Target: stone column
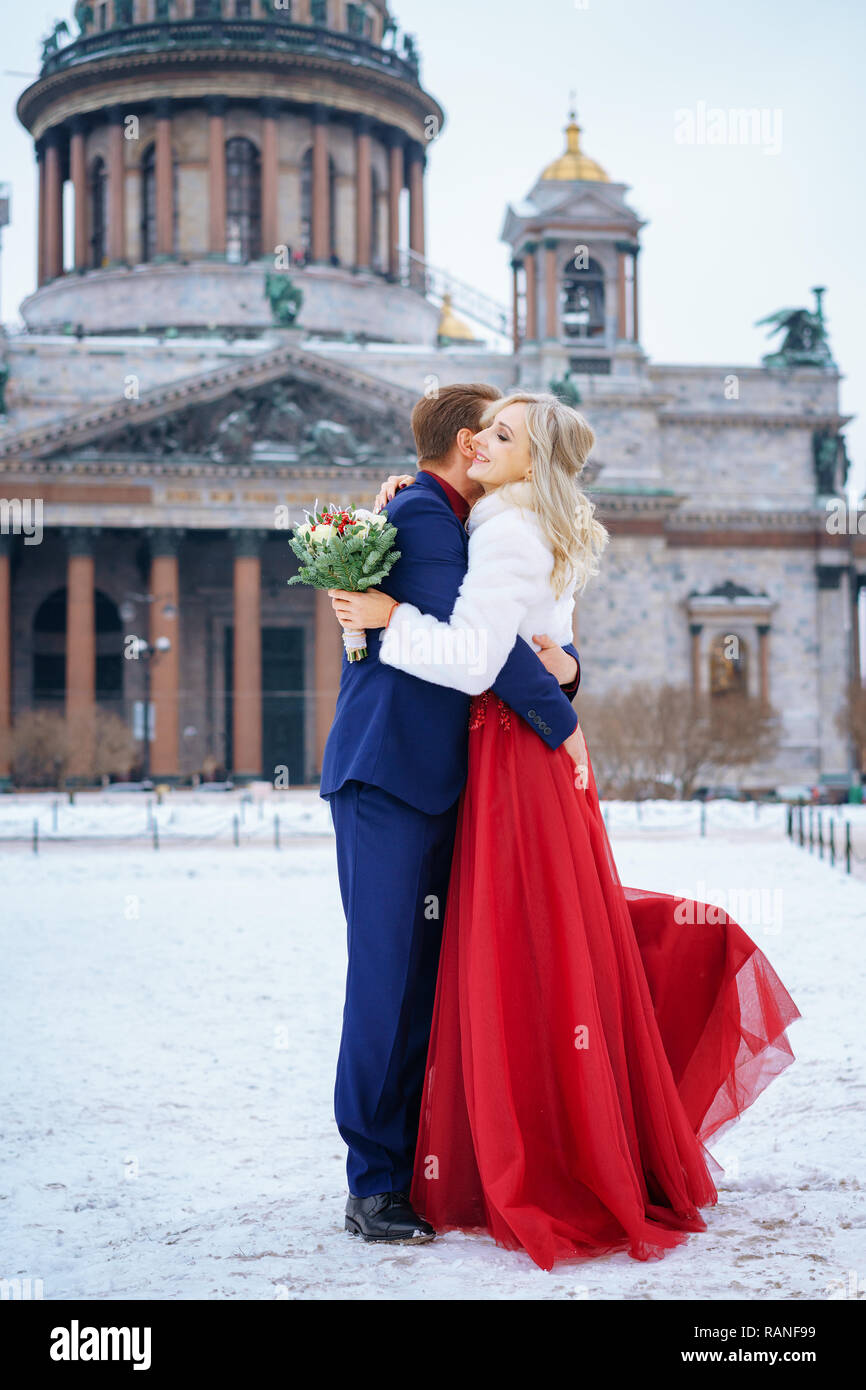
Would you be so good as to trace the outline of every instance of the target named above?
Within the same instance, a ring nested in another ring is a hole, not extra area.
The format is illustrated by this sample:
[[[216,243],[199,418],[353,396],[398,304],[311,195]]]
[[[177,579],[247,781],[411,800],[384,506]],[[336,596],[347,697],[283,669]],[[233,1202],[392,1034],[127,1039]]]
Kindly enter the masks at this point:
[[[70,775],[87,778],[92,772],[94,721],[96,706],[96,656],[94,558],[95,532],[89,528],[71,528],[66,529],[67,553],[66,707],[66,716],[73,749],[69,767]]]
[[[702,693],[701,662],[701,643],[702,623],[690,623],[689,628],[691,639],[691,672],[692,694],[693,701],[699,699]]]
[[[621,342],[627,338],[626,272],[626,255],[629,248],[618,242],[616,246],[617,258],[617,337]]]
[[[312,260],[326,263],[330,258],[331,235],[330,220],[328,124],[328,110],[317,103],[312,110],[313,132],[312,159]]]
[[[149,620],[148,640],[153,649],[160,638],[168,638],[171,645],[168,651],[156,652],[150,659],[150,696],[153,712],[154,736],[150,746],[150,769],[152,778],[176,779],[179,774],[180,632],[179,612],[180,596],[179,573],[179,550],[183,534],[181,530],[168,528],[150,531]]]
[[[45,243],[45,279],[51,280],[63,274],[63,186],[60,144],[61,132],[53,128],[45,134],[45,206],[44,221]]]
[[[167,99],[160,99],[156,104],[155,175],[156,210],[156,255],[164,257],[171,256],[174,252],[174,205],[171,102]]]
[[[278,225],[278,125],[279,103],[270,97],[260,100],[261,132],[261,238],[263,255],[272,258],[279,242]]]
[[[85,151],[84,122],[81,117],[74,117],[71,124],[70,149],[70,175],[74,191],[74,266],[76,270],[85,270],[89,264],[88,248],[88,196]]]
[[[233,773],[235,777],[251,779],[262,777],[262,678],[260,600],[261,584],[260,537],[257,531],[241,531],[233,532],[235,549],[234,568],[233,717]]]
[[[639,340],[639,325],[638,310],[639,306],[638,285],[638,260],[639,246],[633,250],[633,321],[632,325],[633,333],[633,341],[637,343]]]
[[[518,257],[511,260],[512,278],[512,346],[515,354],[519,351],[520,343],[519,300],[519,273],[523,263]]]
[[[45,167],[45,153],[43,143],[39,140],[36,144],[37,169],[38,177],[37,208],[37,286],[41,286],[45,281],[45,206],[46,190]]]
[[[334,717],[342,670],[343,651],[342,628],[337,620],[326,591],[315,589],[315,642],[314,657],[316,770],[320,773],[326,740]]]
[[[109,113],[108,158],[108,262],[116,264],[126,260],[125,198],[125,171],[123,126],[124,114],[122,107],[113,107]]]
[[[0,532],[0,788],[8,781],[11,769],[11,749],[10,745],[12,701],[12,625],[11,602],[11,558],[12,536]]]
[[[208,101],[209,123],[209,251],[211,255],[224,257],[226,248],[226,180],[225,125],[224,118],[226,103],[224,98],[214,97]]]
[[[524,257],[526,280],[525,340],[530,343],[538,341],[538,320],[537,263],[536,256],[537,242],[528,242],[524,248]]]
[[[544,243],[545,255],[545,338],[553,340],[559,339],[559,332],[557,292],[557,252],[558,244],[555,239],[546,239]]]
[[[409,147],[409,190],[410,198],[409,221],[409,239],[410,249],[423,259],[426,255],[425,246],[424,170],[425,158],[423,147],[418,142],[412,142]]]
[[[369,269],[371,264],[372,175],[371,170],[371,123],[368,117],[359,116],[356,121],[356,217],[355,266],[359,269]]]
[[[400,273],[399,242],[400,238],[400,196],[405,183],[404,158],[404,138],[400,132],[392,130],[389,135],[389,210],[388,225],[389,255],[388,259],[389,273],[392,278],[397,279]]]
[[[759,647],[760,698],[763,704],[768,705],[770,701],[769,686],[769,638],[770,628],[768,624],[759,624],[757,628]]]

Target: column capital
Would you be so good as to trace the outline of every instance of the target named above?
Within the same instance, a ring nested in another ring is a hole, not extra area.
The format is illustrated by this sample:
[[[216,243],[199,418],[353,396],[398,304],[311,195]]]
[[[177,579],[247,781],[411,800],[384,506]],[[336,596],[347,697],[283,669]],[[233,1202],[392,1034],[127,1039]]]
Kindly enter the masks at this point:
[[[756,624],[756,631],[760,637],[765,637],[769,634],[771,627],[769,623]]]
[[[11,555],[15,538],[12,532],[0,531],[0,557],[7,555]]]
[[[153,105],[154,114],[157,119],[166,119],[171,117],[174,105],[172,98],[166,97],[162,97],[154,100]]]
[[[44,141],[41,137],[34,142],[35,156],[38,164],[44,163],[45,153]]]
[[[354,120],[356,134],[370,134],[374,124],[372,118],[364,114],[358,114]]]
[[[522,268],[524,263],[522,256],[513,256],[510,261],[510,266],[512,270],[516,272]]]
[[[270,97],[261,97],[258,102],[258,106],[259,114],[265,118],[274,118],[278,117],[282,108],[282,103],[278,98]]]
[[[180,546],[185,536],[185,528],[179,527],[146,527],[145,532],[148,541],[151,558],[155,556],[176,556],[179,552]]]
[[[62,143],[63,139],[63,131],[62,127],[58,125],[50,128],[45,131],[42,138],[43,148],[47,149],[50,148],[58,149]]]
[[[330,108],[322,103],[313,103],[310,109],[311,120],[318,125],[327,125],[330,119]]]
[[[71,117],[68,123],[71,135],[83,135],[86,131],[88,123],[86,115],[78,114]]]
[[[689,631],[692,637],[699,636],[703,630],[703,623],[693,622],[689,624]]]
[[[385,145],[390,149],[398,148],[404,149],[407,142],[407,138],[404,132],[397,127],[392,126],[387,128],[384,138]]]
[[[116,104],[107,108],[105,113],[108,124],[116,126],[122,126],[128,113],[122,105]]]
[[[543,245],[546,250],[557,250],[560,244],[560,239],[552,236],[544,237]]]
[[[223,96],[209,96],[206,101],[206,108],[210,116],[224,116],[228,106],[228,100]]]
[[[417,140],[407,139],[406,146],[406,154],[407,158],[410,163],[420,162],[423,168],[426,164],[426,152],[423,144]]]
[[[522,249],[522,254],[530,256],[533,256],[539,245],[538,241],[530,240],[525,243]]]
[[[635,243],[625,240],[614,242],[615,250],[622,254],[636,254],[639,248]]]
[[[93,555],[96,543],[101,533],[101,528],[89,526],[62,526],[61,531],[66,543],[67,556],[78,556]]]
[[[268,533],[264,529],[239,527],[230,529],[229,534],[232,541],[235,558],[252,557],[258,557]]]

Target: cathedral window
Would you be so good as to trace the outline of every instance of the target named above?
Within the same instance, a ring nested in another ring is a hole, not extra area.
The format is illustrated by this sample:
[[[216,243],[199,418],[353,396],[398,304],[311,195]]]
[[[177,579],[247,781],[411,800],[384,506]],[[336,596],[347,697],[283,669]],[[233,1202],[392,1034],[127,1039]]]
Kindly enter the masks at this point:
[[[226,256],[229,261],[239,263],[258,259],[261,255],[261,167],[259,151],[251,141],[242,137],[234,137],[226,142]]]

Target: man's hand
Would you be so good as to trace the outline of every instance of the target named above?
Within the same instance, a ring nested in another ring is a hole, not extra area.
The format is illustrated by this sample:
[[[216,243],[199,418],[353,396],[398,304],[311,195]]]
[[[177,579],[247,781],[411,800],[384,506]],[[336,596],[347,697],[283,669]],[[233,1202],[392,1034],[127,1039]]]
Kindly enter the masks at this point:
[[[411,475],[390,475],[380,488],[374,503],[373,510],[378,513],[388,502],[392,500],[398,490],[415,482],[415,477]]]
[[[334,610],[342,626],[349,629],[365,630],[385,627],[397,601],[381,591],[372,588],[362,592],[344,591],[336,589],[328,590]]]
[[[573,683],[577,675],[578,667],[575,658],[558,645],[547,634],[533,635],[533,642],[542,649],[536,653],[544,666],[553,675],[561,686],[567,686]]]
[[[588,756],[586,745],[579,724],[573,732],[564,742],[561,746],[567,750],[575,765],[575,787],[579,790],[586,790],[588,786],[589,775]]]

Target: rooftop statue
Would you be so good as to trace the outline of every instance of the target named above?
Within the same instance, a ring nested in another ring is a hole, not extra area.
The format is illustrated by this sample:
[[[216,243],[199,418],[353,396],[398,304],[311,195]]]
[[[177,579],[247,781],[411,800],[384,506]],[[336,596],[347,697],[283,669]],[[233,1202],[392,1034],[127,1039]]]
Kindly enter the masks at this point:
[[[783,331],[785,335],[778,350],[761,358],[764,365],[789,367],[806,366],[834,367],[822,306],[823,287],[812,287],[816,302],[814,312],[804,308],[781,310],[758,321],[756,326],[770,325],[769,336]]]

